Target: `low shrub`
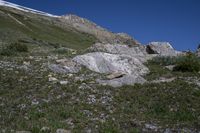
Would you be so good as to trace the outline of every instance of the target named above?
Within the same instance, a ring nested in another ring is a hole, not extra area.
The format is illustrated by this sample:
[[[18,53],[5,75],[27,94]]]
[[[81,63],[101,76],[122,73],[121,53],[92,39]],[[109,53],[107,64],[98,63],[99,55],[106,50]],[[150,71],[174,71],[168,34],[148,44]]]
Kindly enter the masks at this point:
[[[20,43],[16,42],[18,43],[12,43],[7,47],[10,49],[17,52],[28,52],[28,48],[27,45]]]
[[[27,45],[20,43],[16,42],[18,43],[11,43],[10,45],[3,47],[0,53],[0,55],[7,56],[15,55],[17,52],[28,52],[28,48]]]
[[[180,60],[181,57],[173,57],[167,56],[169,57],[160,56],[158,57],[153,58],[150,62],[154,64],[158,64],[163,66],[174,65],[176,64],[178,60]]]
[[[7,48],[3,48],[0,53],[0,55],[5,56],[10,56],[14,54],[15,53],[11,50]]]
[[[175,71],[188,72],[199,72],[200,70],[200,59],[196,56],[193,54],[188,54],[188,55],[181,57],[183,58],[179,61],[178,61],[173,70]]]

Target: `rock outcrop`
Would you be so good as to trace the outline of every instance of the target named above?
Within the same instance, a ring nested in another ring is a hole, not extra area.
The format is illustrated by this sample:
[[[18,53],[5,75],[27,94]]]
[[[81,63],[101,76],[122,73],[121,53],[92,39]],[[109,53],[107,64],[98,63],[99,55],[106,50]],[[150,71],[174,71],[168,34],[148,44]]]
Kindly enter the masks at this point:
[[[133,57],[138,58],[140,61],[144,62],[149,58],[151,57],[149,56],[148,56],[146,51],[146,47],[142,45],[135,46],[131,46],[119,44],[107,44],[97,43],[95,44],[88,49],[89,52],[101,52],[113,54],[124,55],[131,57]]]
[[[199,58],[200,56],[200,48],[199,48],[196,53]]]
[[[157,54],[161,56],[176,56],[181,54],[181,52],[174,50],[174,49],[171,45],[170,43],[166,42],[153,42],[149,43],[146,47],[146,50],[148,54]]]
[[[131,57],[123,55],[112,54],[100,52],[96,52],[92,53],[88,53],[83,55],[79,55],[72,59],[76,62],[85,66],[91,70],[100,73],[108,73],[119,72],[123,72],[127,74],[135,74],[137,75],[144,74],[149,71],[148,70],[147,67],[144,66],[141,61],[134,57]]]
[[[67,73],[77,73],[81,70],[81,66],[75,62],[70,59],[60,59],[62,60],[58,60],[57,59],[56,64],[52,64],[48,65],[49,69],[53,71],[53,72],[60,73],[64,73],[62,74]]]
[[[100,73],[112,74],[115,73],[124,73],[120,75],[113,79],[103,80],[97,80],[100,84],[113,86],[114,87],[118,87],[124,85],[132,85],[135,83],[144,83],[145,81],[146,80],[142,78],[142,75],[146,74],[149,71],[147,67],[143,65],[143,64],[138,58],[125,55],[114,54],[99,52],[95,52],[91,53],[88,53],[83,55],[79,55],[72,59],[74,61],[84,66],[93,71]]]
[[[109,43],[117,43],[133,45],[138,45],[139,43],[127,34],[121,33],[116,34],[111,32],[106,29],[101,27],[90,21],[84,18],[79,17],[75,15],[63,15],[65,16],[61,16],[59,20],[64,24],[68,26],[70,26],[74,28],[79,31],[87,33],[95,36],[100,42]]]

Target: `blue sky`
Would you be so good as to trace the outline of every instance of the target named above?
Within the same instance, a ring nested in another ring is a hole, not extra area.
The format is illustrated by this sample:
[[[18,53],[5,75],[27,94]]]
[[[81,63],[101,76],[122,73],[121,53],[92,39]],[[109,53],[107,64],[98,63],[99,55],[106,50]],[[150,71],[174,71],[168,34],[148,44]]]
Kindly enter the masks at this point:
[[[71,14],[75,14],[82,17],[86,18],[96,23],[101,26],[106,28],[114,32],[125,32],[129,34],[143,44],[153,41],[167,41],[171,43],[173,47],[179,50],[189,50],[187,49],[195,50],[200,42],[200,0],[7,0],[7,1],[19,4],[25,6],[57,15]]]

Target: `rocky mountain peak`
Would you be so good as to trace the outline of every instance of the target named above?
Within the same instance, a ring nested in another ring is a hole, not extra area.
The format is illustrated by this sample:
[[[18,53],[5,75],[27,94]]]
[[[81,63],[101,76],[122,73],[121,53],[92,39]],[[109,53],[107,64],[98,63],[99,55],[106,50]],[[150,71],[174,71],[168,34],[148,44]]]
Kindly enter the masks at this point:
[[[61,16],[61,18],[72,22],[75,23],[79,23],[86,24],[86,23],[90,25],[97,26],[95,23],[86,19],[73,14],[69,14]]]
[[[105,43],[112,43],[110,44],[118,43],[131,45],[135,45],[140,44],[129,35],[125,33],[114,33],[96,24],[95,23],[84,18],[82,18],[76,15],[68,14],[70,15],[64,15],[60,17],[60,19],[62,22],[72,26],[74,28],[82,32],[83,32],[94,35],[100,42]]]

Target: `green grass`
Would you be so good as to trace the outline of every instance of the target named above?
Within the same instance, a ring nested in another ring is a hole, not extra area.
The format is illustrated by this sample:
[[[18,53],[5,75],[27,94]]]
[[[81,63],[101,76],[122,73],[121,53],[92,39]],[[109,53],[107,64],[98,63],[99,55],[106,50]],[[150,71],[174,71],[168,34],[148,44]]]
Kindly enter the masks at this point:
[[[124,89],[119,90],[118,94],[115,98],[117,103],[115,106],[119,109],[117,114],[121,114],[119,120],[123,121],[128,120],[135,119],[148,122],[153,122],[160,125],[167,125],[172,127],[177,124],[180,126],[192,127],[196,128],[200,126],[199,120],[200,112],[199,114],[200,108],[199,104],[200,96],[199,98],[200,90],[197,90],[198,87],[194,85],[191,85],[181,80],[176,80],[176,81],[169,83],[156,84],[136,85],[134,87],[128,86],[122,88]]]
[[[5,12],[10,14],[24,24],[26,26],[21,25],[14,20],[8,16],[4,16],[0,15],[0,31],[1,35],[0,37],[2,41],[8,42],[12,41],[12,42],[22,38],[35,38],[38,40],[42,40],[47,42],[56,43],[61,45],[64,47],[72,48],[74,49],[81,50],[86,48],[90,46],[94,43],[96,39],[92,36],[87,34],[78,32],[69,28],[69,29],[61,27],[59,27],[52,23],[51,20],[44,19],[33,17],[31,18],[22,16],[22,15],[14,13],[7,9],[3,9],[2,7],[1,11]]]
[[[157,57],[152,60],[149,60],[145,65],[149,68],[150,72],[144,77],[149,81],[150,81],[158,79],[161,77],[168,78],[177,77],[200,77],[200,74],[197,72],[196,71],[192,72],[188,71],[184,72],[180,71],[172,71],[166,68],[167,65],[173,65],[175,66],[181,62],[185,62],[185,59],[188,58],[184,56],[182,57]],[[189,61],[187,62],[192,62],[191,65],[190,65],[191,67],[197,65],[197,63],[192,64],[195,61]]]
[[[1,57],[1,60],[12,62],[18,65],[22,65],[23,61],[30,61],[32,66],[30,71],[15,68],[13,70],[2,68],[0,70],[0,92],[2,105],[0,106],[1,114],[0,128],[9,131],[12,129],[17,130],[29,130],[35,133],[39,132],[42,127],[50,127],[51,132],[55,132],[56,129],[61,128],[72,130],[74,132],[79,132],[88,129],[99,132],[131,132],[136,133],[141,132],[145,123],[154,123],[164,128],[180,128],[185,127],[191,129],[197,129],[200,125],[200,112],[200,88],[194,84],[190,84],[181,79],[169,83],[155,84],[149,84],[130,86],[126,86],[119,88],[114,88],[106,86],[90,85],[87,81],[81,82],[74,82],[74,77],[69,77],[66,75],[52,73],[51,71],[47,70],[43,66],[45,62],[52,61],[41,56],[41,61],[36,61],[27,57]],[[58,83],[48,82],[48,76],[50,74],[60,80],[67,79],[70,83],[69,85],[63,86]],[[93,104],[88,104],[88,95],[94,95],[97,101]],[[104,104],[100,100],[104,95],[112,99]],[[88,84],[91,88],[84,89],[78,88],[84,83]],[[75,76],[84,74],[87,75],[91,73],[89,70],[84,70]],[[102,123],[101,114],[108,115]],[[68,121],[71,119],[74,125],[73,129]],[[39,103],[35,105],[31,104],[35,100],[39,102]],[[91,115],[85,114],[84,109],[91,113]],[[96,120],[92,120],[95,118],[99,118]]]

